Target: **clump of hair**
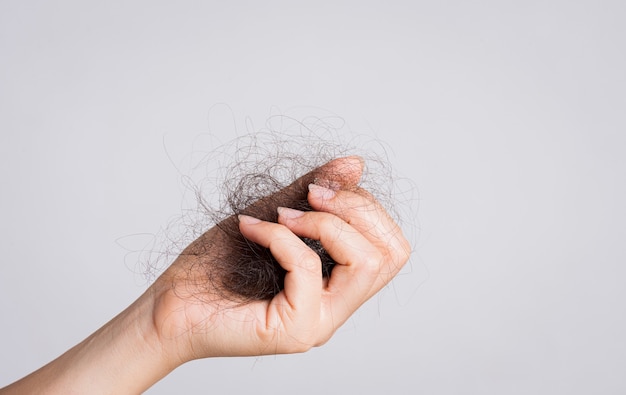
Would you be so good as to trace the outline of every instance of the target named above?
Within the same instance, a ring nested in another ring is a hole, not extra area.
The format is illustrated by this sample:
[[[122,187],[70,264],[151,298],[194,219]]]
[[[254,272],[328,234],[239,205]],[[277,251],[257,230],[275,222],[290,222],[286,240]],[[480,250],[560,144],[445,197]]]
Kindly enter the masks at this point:
[[[315,169],[336,158],[358,155],[364,159],[366,167],[359,185],[373,193],[394,216],[390,202],[393,180],[384,148],[379,141],[368,141],[369,148],[357,143],[358,137],[348,141],[338,133],[343,125],[340,118],[309,118],[298,120],[284,116],[269,118],[265,129],[239,137],[204,155],[192,169],[201,173],[201,181],[193,181],[185,177],[185,183],[194,193],[197,208],[187,211],[178,224],[182,230],[181,235],[169,237],[170,240],[179,240],[188,247],[177,251],[196,257],[196,267],[206,274],[207,289],[223,298],[241,302],[270,299],[283,289],[285,272],[268,250],[246,239],[239,232],[237,214],[246,214],[266,221],[277,222],[277,207],[282,206],[305,211],[312,210],[307,199],[308,184],[319,182]],[[335,262],[318,241],[302,238],[305,243],[320,256],[323,276],[330,276]],[[341,184],[342,173],[332,175],[324,174],[325,179],[334,177],[337,185]],[[291,185],[288,193],[276,193]],[[220,250],[220,256],[215,258],[215,250]],[[213,253],[209,260],[209,249]],[[219,248],[213,249],[217,242]]]

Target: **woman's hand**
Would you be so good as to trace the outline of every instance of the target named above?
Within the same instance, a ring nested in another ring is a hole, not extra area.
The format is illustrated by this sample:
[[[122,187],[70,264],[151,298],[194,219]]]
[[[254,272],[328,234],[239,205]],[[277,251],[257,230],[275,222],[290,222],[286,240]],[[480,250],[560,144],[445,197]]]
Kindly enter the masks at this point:
[[[328,164],[354,173],[347,177],[352,185],[337,185],[336,181],[320,180],[318,173],[317,183],[343,188],[336,190],[313,184],[308,185],[308,202],[315,211],[303,212],[287,208],[278,208],[278,223],[265,222],[249,216],[239,216],[239,229],[247,239],[270,249],[272,254],[287,272],[284,289],[271,300],[239,304],[222,298],[206,290],[203,271],[199,271],[193,256],[182,255],[156,283],[155,325],[166,348],[181,364],[188,360],[207,357],[255,355],[302,352],[325,343],[356,309],[388,283],[409,259],[410,247],[400,229],[383,208],[369,193],[355,186],[361,174],[361,162],[353,157],[336,160]],[[337,263],[329,278],[323,280],[320,259],[298,236],[318,240]],[[196,273],[200,279],[188,278]]]

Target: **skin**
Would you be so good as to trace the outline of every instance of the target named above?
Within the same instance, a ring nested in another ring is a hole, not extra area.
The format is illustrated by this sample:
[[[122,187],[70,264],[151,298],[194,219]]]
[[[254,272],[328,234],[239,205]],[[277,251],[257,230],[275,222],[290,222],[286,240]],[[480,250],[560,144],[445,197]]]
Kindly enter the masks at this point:
[[[398,273],[409,257],[410,247],[398,226],[369,193],[357,187],[363,166],[359,157],[338,158],[302,177],[277,195],[294,193],[297,188],[308,187],[308,201],[315,211],[305,212],[279,207],[277,223],[263,221],[244,215],[227,220],[238,220],[240,230],[247,239],[270,249],[276,259],[287,272],[284,289],[272,299],[243,304],[221,298],[219,293],[206,289],[206,273],[198,264],[198,255],[184,253],[129,307],[86,339],[47,365],[16,382],[0,390],[0,394],[102,394],[141,393],[179,366],[191,360],[210,357],[247,356],[304,352],[327,342],[339,327],[366,301],[379,291]],[[323,279],[319,257],[300,240],[298,236],[319,240],[337,263],[329,278]],[[202,259],[205,263],[208,256],[220,257],[220,228],[215,226],[189,246],[192,250],[199,241],[212,241],[203,251]]]

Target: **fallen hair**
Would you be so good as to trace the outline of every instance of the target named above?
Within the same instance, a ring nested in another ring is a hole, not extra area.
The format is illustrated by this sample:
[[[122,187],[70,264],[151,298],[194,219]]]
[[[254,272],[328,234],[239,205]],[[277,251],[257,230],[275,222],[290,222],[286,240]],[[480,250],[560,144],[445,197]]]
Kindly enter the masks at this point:
[[[346,183],[340,170],[333,174],[320,174],[316,169],[331,160],[356,154],[364,159],[366,167],[359,184],[350,188],[362,187],[370,191],[395,218],[392,202],[393,180],[385,148],[378,140],[374,141],[375,149],[356,148],[355,140],[346,142],[337,132],[337,128],[318,118],[301,121],[282,116],[280,120],[281,130],[274,129],[269,121],[267,130],[248,134],[223,145],[209,153],[203,153],[202,159],[192,168],[201,173],[199,182],[192,182],[190,177],[184,179],[187,187],[192,190],[197,205],[194,210],[188,210],[178,223],[184,233],[179,236],[167,236],[168,240],[182,240],[180,254],[195,258],[194,270],[201,269],[207,293],[218,294],[219,298],[243,303],[270,299],[284,288],[285,271],[278,263],[269,250],[245,239],[239,231],[237,215],[246,214],[269,222],[277,222],[277,208],[281,206],[308,212],[312,209],[307,200],[308,184],[315,183],[336,188]],[[320,257],[322,276],[329,277],[336,263],[317,240],[301,238]],[[217,258],[214,251],[219,251]]]

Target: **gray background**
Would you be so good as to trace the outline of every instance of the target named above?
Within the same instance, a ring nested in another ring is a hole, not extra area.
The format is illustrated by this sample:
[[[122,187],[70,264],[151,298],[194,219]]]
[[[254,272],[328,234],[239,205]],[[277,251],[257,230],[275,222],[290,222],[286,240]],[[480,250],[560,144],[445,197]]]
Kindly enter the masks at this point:
[[[294,393],[551,394],[626,394],[626,242],[626,141],[625,132],[626,8],[621,1],[244,2],[154,1],[1,1],[0,8],[0,246],[2,254],[0,281],[0,385],[9,383],[56,357],[121,311],[145,289],[131,250],[141,244],[142,235],[156,232],[180,212],[184,192],[175,163],[191,151],[198,136],[210,131],[220,142],[262,125],[270,114],[321,108],[344,117],[351,131],[385,140],[394,168],[418,186],[418,217],[406,219],[416,248],[409,268],[388,290],[363,307],[327,345],[304,355],[198,361],[185,365],[149,390],[150,394],[189,393]]]

